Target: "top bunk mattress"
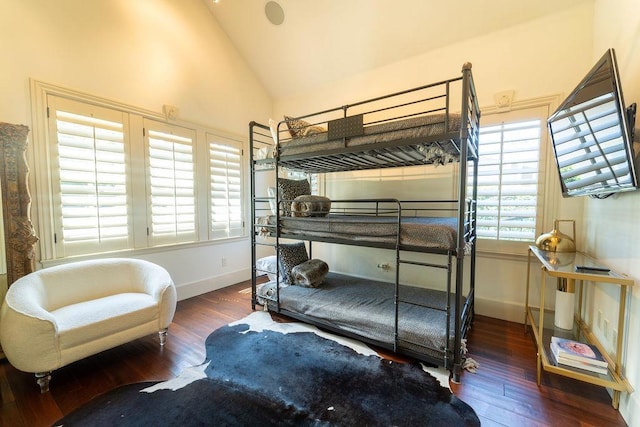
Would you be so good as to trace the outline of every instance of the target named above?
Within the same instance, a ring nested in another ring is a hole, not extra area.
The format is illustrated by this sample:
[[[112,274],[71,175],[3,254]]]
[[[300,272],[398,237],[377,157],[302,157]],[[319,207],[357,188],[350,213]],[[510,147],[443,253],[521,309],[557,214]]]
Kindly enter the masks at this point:
[[[445,164],[458,161],[460,154],[460,146],[456,142],[458,134],[452,135],[460,130],[461,118],[460,114],[432,114],[423,116],[371,125],[363,127],[363,135],[347,138],[329,139],[329,132],[323,132],[279,142],[279,157],[283,166],[308,170],[312,170],[314,163],[318,161],[317,157],[323,157],[326,162],[335,162],[339,165],[352,162],[353,166],[374,167],[397,164],[409,165],[416,164]],[[357,160],[340,157],[331,159],[331,155],[359,152]],[[318,168],[326,167],[317,164]]]

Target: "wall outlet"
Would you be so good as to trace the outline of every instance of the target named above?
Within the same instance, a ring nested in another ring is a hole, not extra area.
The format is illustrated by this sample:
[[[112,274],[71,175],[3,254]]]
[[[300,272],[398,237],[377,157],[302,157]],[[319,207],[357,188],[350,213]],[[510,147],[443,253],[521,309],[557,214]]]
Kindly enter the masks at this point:
[[[227,265],[227,258],[225,257],[221,257],[221,265],[222,267],[226,267]]]
[[[377,266],[377,268],[382,269],[384,271],[389,271],[391,270],[391,266],[387,263],[379,263]]]

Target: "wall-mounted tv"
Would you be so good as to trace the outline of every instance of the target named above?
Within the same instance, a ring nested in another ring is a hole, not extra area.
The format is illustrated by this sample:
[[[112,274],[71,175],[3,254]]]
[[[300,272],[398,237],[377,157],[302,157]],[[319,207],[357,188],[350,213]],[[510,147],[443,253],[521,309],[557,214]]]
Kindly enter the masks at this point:
[[[617,192],[634,190],[638,189],[633,141],[633,131],[635,120],[635,103],[627,109],[624,104],[614,49],[609,49],[567,98],[548,119],[548,124],[564,197],[581,196],[589,196],[603,198]]]

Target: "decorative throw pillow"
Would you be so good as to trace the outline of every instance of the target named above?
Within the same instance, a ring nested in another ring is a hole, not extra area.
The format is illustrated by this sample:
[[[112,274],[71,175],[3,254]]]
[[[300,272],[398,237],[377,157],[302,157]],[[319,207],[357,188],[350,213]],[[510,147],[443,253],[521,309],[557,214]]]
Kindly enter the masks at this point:
[[[312,259],[295,266],[292,270],[293,284],[304,287],[317,287],[322,284],[329,270],[327,263],[319,259]]]
[[[269,202],[270,207],[272,215],[276,215],[277,213],[277,201],[275,200],[276,194],[276,188],[274,187],[268,187],[267,192],[268,192]]]
[[[257,275],[266,274],[270,281],[276,280],[276,256],[274,255],[261,258],[256,261],[256,265]]]
[[[291,205],[291,216],[296,217],[322,217],[329,214],[331,207],[331,200],[327,197],[315,195],[302,195],[295,198]]]
[[[270,132],[275,145],[278,145],[278,122],[272,119],[269,119]]]
[[[310,183],[306,180],[295,180],[280,178],[279,177],[277,182],[279,195],[280,213],[281,216],[291,216],[291,204],[297,196],[308,195],[311,193]]]
[[[292,138],[298,138],[317,134],[326,132],[325,128],[318,126],[314,126],[307,122],[303,120],[290,117],[285,115],[284,117],[286,121],[290,134]]]
[[[280,244],[278,247],[279,265],[280,277],[282,281],[289,284],[293,284],[293,278],[291,272],[294,267],[308,260],[308,255],[304,242],[297,242],[299,243],[285,244]]]

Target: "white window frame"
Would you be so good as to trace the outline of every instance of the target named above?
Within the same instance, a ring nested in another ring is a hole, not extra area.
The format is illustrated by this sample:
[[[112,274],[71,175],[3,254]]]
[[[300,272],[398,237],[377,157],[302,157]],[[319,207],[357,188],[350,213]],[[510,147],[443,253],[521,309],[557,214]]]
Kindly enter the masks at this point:
[[[55,96],[88,105],[119,111],[127,116],[130,179],[131,183],[129,196],[134,207],[129,249],[115,249],[108,255],[113,256],[120,254],[128,256],[151,252],[166,251],[168,246],[180,245],[180,247],[196,246],[248,238],[245,226],[240,236],[211,240],[209,230],[209,179],[208,155],[199,156],[195,153],[208,153],[207,134],[214,135],[236,142],[245,150],[247,143],[245,137],[225,132],[206,126],[181,120],[169,120],[164,115],[129,105],[32,79],[30,80],[31,90],[32,127],[31,136],[33,143],[29,145],[29,155],[32,160],[33,168],[39,173],[30,175],[31,185],[38,197],[34,198],[33,221],[39,236],[39,262],[44,266],[53,265],[70,256],[78,258],[93,258],[106,252],[102,251],[93,253],[82,251],[67,253],[55,244],[56,226],[54,219],[54,190],[55,182],[52,170],[56,158],[54,137],[50,134],[47,101],[49,96]],[[145,142],[143,134],[145,119],[192,130],[195,134],[194,157],[196,196],[196,236],[187,242],[178,243],[150,241],[147,232],[147,221],[149,209],[147,205]],[[246,177],[242,176],[241,190],[243,203],[247,193],[246,184]],[[243,205],[243,216],[245,224],[247,211]]]
[[[537,195],[536,224],[536,236],[540,235],[545,229],[548,218],[553,217],[556,210],[556,200],[560,196],[556,178],[552,175],[555,171],[550,161],[552,161],[549,151],[550,141],[546,125],[546,121],[550,113],[558,103],[560,96],[549,97],[532,99],[515,103],[508,109],[500,108],[493,106],[482,108],[482,117],[480,123],[481,127],[503,122],[507,123],[521,121],[528,119],[541,119],[540,148]],[[479,253],[511,255],[525,256],[529,246],[535,243],[535,239],[528,241],[517,241],[485,239],[477,238],[477,249]],[[480,156],[482,156],[482,151],[480,147]]]

